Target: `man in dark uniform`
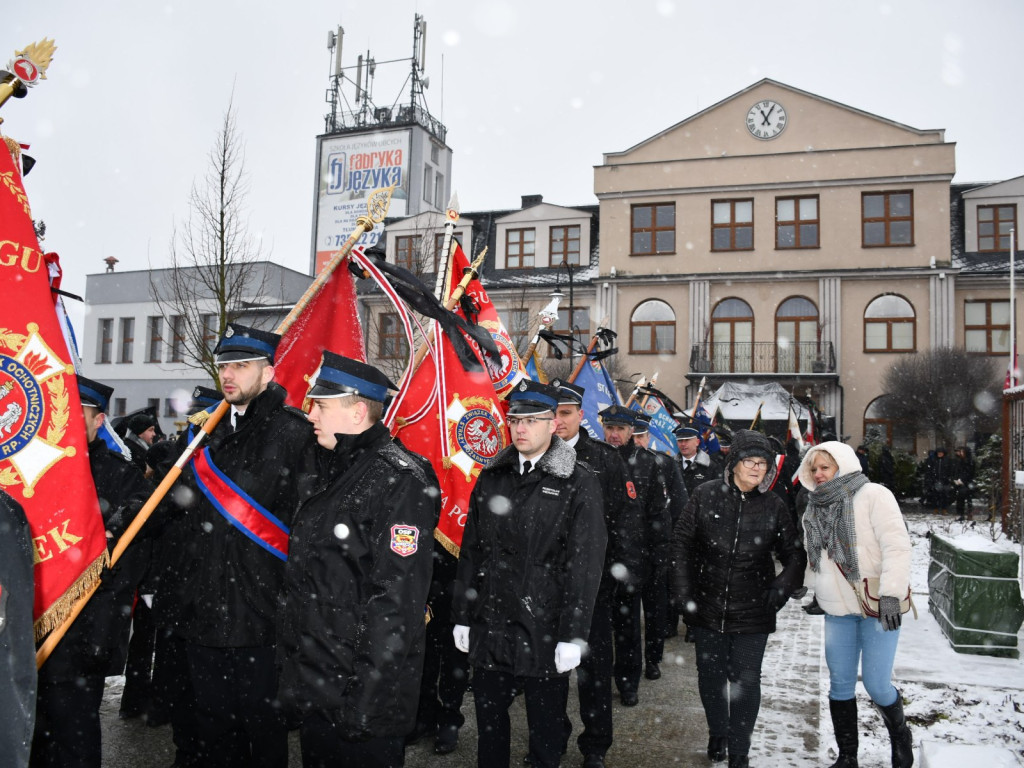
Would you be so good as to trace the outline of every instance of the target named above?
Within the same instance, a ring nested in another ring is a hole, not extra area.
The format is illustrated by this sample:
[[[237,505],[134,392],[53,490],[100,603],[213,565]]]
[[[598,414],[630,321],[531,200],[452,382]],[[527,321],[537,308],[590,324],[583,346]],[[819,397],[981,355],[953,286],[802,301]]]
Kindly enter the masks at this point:
[[[165,613],[164,621],[174,621],[183,639],[195,696],[201,766],[284,768],[288,763],[287,730],[276,702],[275,618],[288,550],[287,531],[301,496],[301,486],[316,475],[311,463],[314,442],[311,429],[302,412],[284,405],[286,391],[272,381],[274,356],[280,337],[276,334],[231,323],[214,351],[224,398],[232,407],[211,433],[207,447],[197,452],[186,466],[175,499],[183,499],[185,532],[172,582],[157,595],[157,611]],[[189,429],[178,440],[183,451],[192,436]]]
[[[308,397],[312,400],[309,416],[319,447],[317,456],[324,484],[302,504],[294,516],[279,624],[280,697],[287,711],[301,717],[302,764],[307,768],[346,765],[383,768],[403,765],[404,737],[415,724],[424,651],[426,601],[432,570],[432,536],[440,511],[440,492],[433,474],[425,472],[421,462],[393,440],[381,420],[384,403],[395,386],[375,367],[325,351]]]
[[[648,600],[644,602],[644,610],[647,614],[646,631],[650,650],[657,653],[658,641],[664,641],[666,600],[658,598],[657,581],[666,579],[669,562],[671,519],[667,489],[662,481],[653,452],[640,447],[632,438],[636,412],[624,406],[614,405],[599,413],[608,443],[615,447],[624,460],[643,514],[644,561],[638,584],[623,585],[618,591],[618,609],[615,613],[615,680],[623,706],[635,706],[638,702],[638,688],[643,665],[640,616],[642,595],[647,588]],[[661,658],[655,658],[655,670]]]
[[[645,608],[645,678],[655,680],[661,677],[660,666],[663,656],[665,638],[677,636],[679,615],[669,598],[669,579],[667,574],[671,568],[671,562],[663,578],[647,581],[642,598]],[[650,416],[642,411],[636,411],[633,438],[635,443],[653,453],[658,471],[658,481],[667,489],[671,522],[673,529],[688,501],[688,493],[681,474],[679,463],[669,456],[650,448]],[[655,632],[649,623],[656,617],[647,612],[647,605],[659,605],[665,620],[661,632]]]
[[[685,424],[676,428],[674,432],[680,452],[677,458],[681,468],[683,478],[688,494],[691,495],[699,485],[710,480],[723,480],[723,468],[721,464],[700,448],[701,435],[699,430],[694,426]]]
[[[480,474],[471,498],[454,589],[455,644],[470,655],[478,732],[478,765],[507,767],[510,757],[510,707],[519,688],[525,692],[531,763],[541,768],[555,768],[566,745],[565,721],[569,672],[580,664],[604,568],[607,537],[599,482],[592,471],[576,459],[576,453],[554,434],[559,391],[538,382],[523,381],[511,392],[508,419],[513,444],[500,452]]]
[[[33,629],[33,552],[30,528],[22,508],[16,500],[0,489],[0,724],[0,753],[12,768],[25,768],[28,764],[34,724],[36,699],[36,668]]]
[[[149,542],[145,531],[125,552],[114,569],[103,571],[100,587],[39,670],[36,718],[31,764],[35,768],[99,768],[101,761],[101,732],[99,714],[105,677],[122,673],[127,652],[131,611],[135,591],[149,561]],[[114,544],[149,497],[153,488],[130,461],[111,451],[98,435],[113,388],[79,375],[78,388],[85,419],[90,466],[109,544]]]
[[[643,520],[636,494],[627,483],[627,473],[623,460],[612,446],[590,437],[586,429],[582,429],[584,388],[555,379],[550,383],[559,393],[556,415],[556,435],[575,450],[578,461],[583,462],[597,474],[600,483],[608,541],[603,572],[588,639],[588,647],[577,673],[580,714],[584,728],[577,741],[586,768],[598,768],[604,765],[604,757],[613,742],[612,700],[613,650],[613,615],[617,585],[638,579],[642,567],[643,551]],[[567,720],[567,732],[571,732],[571,722]]]

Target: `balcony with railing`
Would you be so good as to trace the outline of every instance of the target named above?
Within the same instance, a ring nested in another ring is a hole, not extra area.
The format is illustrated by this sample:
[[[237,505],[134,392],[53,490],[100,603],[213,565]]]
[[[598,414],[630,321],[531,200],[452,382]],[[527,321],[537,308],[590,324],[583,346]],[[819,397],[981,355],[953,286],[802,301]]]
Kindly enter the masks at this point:
[[[726,376],[733,375],[770,374],[797,376],[816,374],[837,374],[837,365],[833,345],[829,342],[808,342],[790,343],[783,342],[743,342],[701,343],[692,345],[689,366],[690,373]]]

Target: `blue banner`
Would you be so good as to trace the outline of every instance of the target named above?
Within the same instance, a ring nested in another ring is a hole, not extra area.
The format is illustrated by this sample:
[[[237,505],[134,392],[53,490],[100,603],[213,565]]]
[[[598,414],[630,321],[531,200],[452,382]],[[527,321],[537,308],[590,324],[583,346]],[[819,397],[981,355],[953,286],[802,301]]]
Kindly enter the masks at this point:
[[[651,417],[649,429],[650,435],[649,449],[675,456],[679,451],[673,431],[679,424],[658,397],[648,396],[642,406],[639,401],[634,401],[631,407],[635,410],[644,412]]]
[[[583,366],[573,383],[584,388],[585,392],[582,406],[583,410],[582,426],[586,429],[593,439],[604,440],[604,431],[597,417],[599,412],[615,404],[623,404],[610,376],[604,367],[602,362],[588,360]]]

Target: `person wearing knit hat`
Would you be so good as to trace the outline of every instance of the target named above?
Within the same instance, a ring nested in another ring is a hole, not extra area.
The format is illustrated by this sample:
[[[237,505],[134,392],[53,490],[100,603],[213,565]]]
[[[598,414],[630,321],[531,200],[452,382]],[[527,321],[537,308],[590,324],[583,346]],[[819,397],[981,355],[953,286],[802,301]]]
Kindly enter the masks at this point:
[[[900,634],[902,601],[910,595],[911,542],[901,510],[892,493],[884,486],[869,482],[852,447],[834,440],[812,446],[805,455],[799,469],[799,481],[810,493],[803,521],[809,566],[806,577],[825,616],[825,656],[830,675],[829,708],[840,756],[834,766],[848,768],[857,766],[858,728],[856,689],[858,675],[890,734],[892,767],[907,768],[913,764],[913,739],[905,720],[900,692],[892,685],[891,675]],[[877,579],[878,616],[864,615],[859,595],[868,579]]]
[[[675,528],[672,541],[675,567],[671,593],[696,642],[698,686],[709,729],[708,757],[716,762],[728,759],[730,768],[747,768],[751,740],[760,704],[761,665],[769,634],[776,630],[776,613],[801,585],[807,559],[785,503],[769,490],[775,473],[774,454],[766,437],[752,430],[736,431],[722,482],[707,482],[696,488]],[[783,566],[776,576],[775,559]]]

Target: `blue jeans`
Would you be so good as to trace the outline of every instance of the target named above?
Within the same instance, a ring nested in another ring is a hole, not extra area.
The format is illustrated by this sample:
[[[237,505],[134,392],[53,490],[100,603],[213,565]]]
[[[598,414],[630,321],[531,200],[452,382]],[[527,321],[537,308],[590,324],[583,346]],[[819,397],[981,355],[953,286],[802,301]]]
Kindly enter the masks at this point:
[[[873,701],[880,706],[887,706],[895,703],[898,693],[890,681],[900,630],[884,631],[879,619],[848,615],[841,616],[825,615],[825,655],[830,674],[829,699],[838,701],[855,699],[855,691],[860,665],[864,687]]]

